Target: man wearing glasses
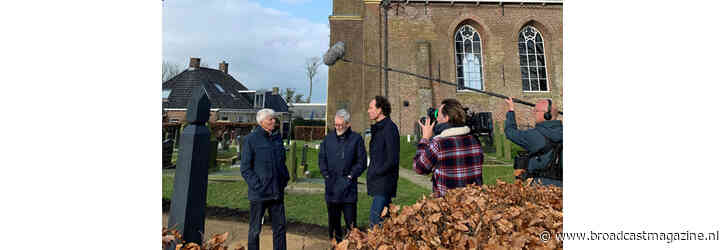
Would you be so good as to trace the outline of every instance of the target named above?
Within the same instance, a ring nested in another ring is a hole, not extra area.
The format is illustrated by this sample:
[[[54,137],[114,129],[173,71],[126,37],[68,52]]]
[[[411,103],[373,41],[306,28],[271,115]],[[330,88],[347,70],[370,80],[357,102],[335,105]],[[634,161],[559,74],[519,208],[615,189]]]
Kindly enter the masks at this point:
[[[322,142],[320,146],[318,157],[318,162],[321,173],[325,179],[325,198],[327,203],[328,217],[328,232],[330,238],[340,242],[345,234],[341,227],[341,214],[344,213],[346,229],[349,230],[356,226],[357,179],[365,169],[367,157],[364,146],[364,142],[360,134],[353,132],[350,128],[350,115],[344,108],[337,111],[334,119],[335,133],[329,132]]]
[[[563,129],[561,120],[557,120],[558,114],[558,110],[555,104],[549,99],[544,99],[537,101],[533,111],[536,125],[533,129],[523,130],[519,130],[516,123],[513,100],[509,97],[506,101],[509,109],[506,116],[505,127],[505,135],[510,140],[528,151],[530,156],[527,169],[516,169],[514,175],[526,178],[534,178],[535,183],[540,181],[544,185],[554,185],[562,187],[562,174],[561,155],[557,155],[557,145],[563,144]],[[558,162],[551,161],[558,158]]]

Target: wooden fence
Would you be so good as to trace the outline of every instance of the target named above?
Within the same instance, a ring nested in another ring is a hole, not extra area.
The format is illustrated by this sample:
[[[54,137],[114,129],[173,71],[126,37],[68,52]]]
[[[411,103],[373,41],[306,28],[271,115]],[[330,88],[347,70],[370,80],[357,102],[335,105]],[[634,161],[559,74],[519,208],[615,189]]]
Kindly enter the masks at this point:
[[[326,126],[294,126],[294,140],[303,140],[307,141],[316,140],[322,140],[326,134]]]

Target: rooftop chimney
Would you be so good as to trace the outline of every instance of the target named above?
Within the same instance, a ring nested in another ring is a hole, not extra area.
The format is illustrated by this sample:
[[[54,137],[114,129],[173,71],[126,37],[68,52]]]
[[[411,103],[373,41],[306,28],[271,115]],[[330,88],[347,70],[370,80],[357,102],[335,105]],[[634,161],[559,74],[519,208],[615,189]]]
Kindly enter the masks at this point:
[[[279,95],[279,88],[277,87],[273,87],[272,90],[273,90],[273,94],[275,95]]]
[[[219,70],[225,73],[228,73],[228,63],[225,62],[225,61],[221,61],[223,62],[219,63]]]
[[[202,59],[198,58],[192,57],[190,59],[189,67],[192,68],[199,68],[200,66],[200,60]]]

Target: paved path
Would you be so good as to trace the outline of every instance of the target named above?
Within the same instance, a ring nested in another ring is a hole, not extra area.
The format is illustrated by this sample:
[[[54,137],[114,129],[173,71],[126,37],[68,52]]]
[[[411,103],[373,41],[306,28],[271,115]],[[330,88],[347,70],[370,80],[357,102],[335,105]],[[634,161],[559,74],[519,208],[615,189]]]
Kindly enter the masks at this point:
[[[427,190],[432,190],[432,184],[430,175],[422,175],[418,174],[413,170],[400,167],[399,174],[400,177],[412,182],[417,185],[429,189]]]
[[[286,193],[320,194],[325,192],[324,181],[323,179],[300,179],[296,182],[289,182],[288,186],[284,189]],[[216,172],[209,174],[209,181],[222,182],[239,182],[244,181],[238,168],[224,172]],[[367,194],[367,188],[364,177],[358,179],[358,193]],[[167,169],[162,171],[164,175],[174,175],[174,169]]]
[[[321,180],[311,179],[309,181],[305,180],[297,182],[291,182],[286,189],[287,192],[300,193],[324,193],[324,184]],[[422,175],[418,174],[413,170],[400,167],[399,176],[421,187],[432,190],[432,184],[430,175]],[[224,172],[216,172],[209,175],[209,181],[243,181],[238,168],[237,168]],[[487,156],[486,162],[492,165],[483,165],[485,167],[512,166],[506,163]],[[358,180],[359,181],[358,188],[358,193],[366,193],[367,191],[365,181],[365,176],[361,176]],[[164,170],[164,174],[173,175],[173,169],[168,170]]]

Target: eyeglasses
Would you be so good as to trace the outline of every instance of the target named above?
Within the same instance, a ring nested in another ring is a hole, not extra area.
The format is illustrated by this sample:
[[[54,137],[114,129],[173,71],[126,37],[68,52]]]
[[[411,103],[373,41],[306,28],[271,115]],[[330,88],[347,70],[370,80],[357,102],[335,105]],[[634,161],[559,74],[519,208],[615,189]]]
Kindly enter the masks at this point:
[[[341,127],[339,128],[344,127],[345,124],[334,124],[335,127]]]

